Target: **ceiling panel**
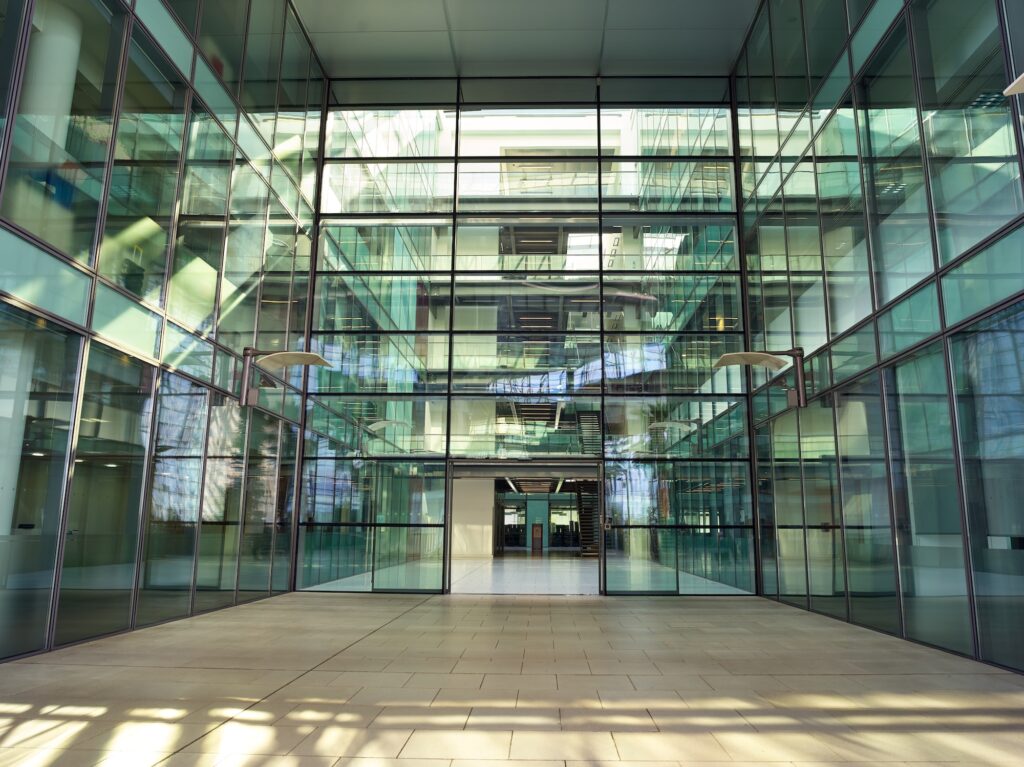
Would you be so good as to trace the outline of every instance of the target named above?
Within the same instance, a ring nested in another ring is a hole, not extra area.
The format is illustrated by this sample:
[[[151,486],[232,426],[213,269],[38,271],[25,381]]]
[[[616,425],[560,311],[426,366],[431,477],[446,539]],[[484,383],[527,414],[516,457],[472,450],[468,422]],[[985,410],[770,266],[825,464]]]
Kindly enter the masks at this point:
[[[728,75],[759,0],[329,0],[294,0],[297,8],[330,77],[599,75]]]

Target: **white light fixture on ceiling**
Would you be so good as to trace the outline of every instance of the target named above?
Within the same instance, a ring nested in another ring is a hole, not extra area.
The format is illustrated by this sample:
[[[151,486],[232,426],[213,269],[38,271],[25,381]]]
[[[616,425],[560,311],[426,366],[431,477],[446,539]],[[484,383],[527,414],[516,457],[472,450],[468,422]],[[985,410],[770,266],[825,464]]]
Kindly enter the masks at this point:
[[[789,350],[774,352],[753,352],[747,351],[722,354],[712,367],[715,369],[730,366],[756,366],[765,367],[773,371],[777,372],[785,368],[789,363],[788,357],[792,359],[795,375],[795,385],[794,389],[787,390],[787,400],[790,407],[806,407],[807,403],[804,362],[804,351],[800,346]]]

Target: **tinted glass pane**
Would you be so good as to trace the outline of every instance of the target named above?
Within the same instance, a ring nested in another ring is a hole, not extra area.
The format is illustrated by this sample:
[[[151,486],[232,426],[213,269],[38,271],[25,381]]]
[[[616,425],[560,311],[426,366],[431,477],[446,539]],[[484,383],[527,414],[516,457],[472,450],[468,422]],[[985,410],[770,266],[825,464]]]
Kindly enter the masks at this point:
[[[946,313],[946,322],[950,324],[958,322],[1001,301],[1024,289],[1024,229],[1018,229],[991,246],[973,256],[946,274],[942,279],[943,297]]]
[[[333,111],[328,114],[327,134],[325,151],[327,157],[370,158],[396,158],[446,156],[454,154],[456,117],[454,109],[428,108],[408,109],[366,109]]]
[[[538,397],[529,398],[460,398],[452,400],[451,433],[450,449],[452,456],[520,458],[574,456],[582,455],[597,456],[601,453],[600,401],[592,398]]]
[[[459,153],[467,157],[478,157],[540,156],[547,157],[588,156],[597,154],[597,108],[556,107],[548,108],[483,109],[464,107],[460,115]]]
[[[731,163],[707,161],[691,162],[674,162],[666,161],[628,161],[608,163],[602,168],[601,180],[604,210],[613,212],[634,211],[655,213],[680,211],[693,212],[727,212],[735,209],[733,169]]]
[[[728,220],[685,223],[674,219],[645,219],[605,217],[602,238],[602,249],[605,270],[657,272],[662,271],[701,271],[738,270],[735,225]]]
[[[475,162],[463,161],[459,166],[457,209],[461,212],[490,211],[588,211],[597,209],[598,172],[596,162],[587,160],[572,161],[539,159],[504,159],[491,162]]]
[[[968,654],[972,652],[972,647],[960,510],[953,450],[952,431],[944,355],[941,345],[933,344],[924,351],[886,371],[885,382],[890,404],[889,428],[900,566],[902,581],[905,630],[908,637]]]
[[[154,369],[93,341],[85,374],[81,423],[70,495],[55,639],[58,645],[129,628],[132,591],[134,586],[138,529],[150,432]]]
[[[185,84],[159,51],[144,38],[137,38],[131,45],[115,145],[115,153],[105,226],[100,253],[100,271],[127,290],[152,303],[162,303],[171,222],[177,193],[178,167],[185,122],[184,107],[187,93]]]
[[[518,271],[535,272],[558,271],[597,271],[601,239],[597,220],[579,217],[564,219],[535,217],[510,220],[477,218],[461,219],[458,224],[457,235],[456,269],[470,271]]]
[[[238,586],[239,602],[268,594],[270,589],[270,577],[276,514],[277,473],[279,453],[279,420],[258,411],[253,411],[250,418],[248,462],[246,466],[239,561]]]
[[[1010,104],[998,95],[1006,85],[1005,59],[996,3],[965,3],[954,0],[916,0],[912,5],[918,65],[922,91],[922,106],[927,112],[924,137],[929,159],[932,199],[936,216],[940,257],[947,263],[975,243],[1024,210],[1019,164]],[[971,45],[956,44],[970,39]]]
[[[217,2],[203,3],[198,39],[201,50],[218,76],[228,85],[230,90],[237,93],[241,70],[247,13],[249,4],[248,0],[226,0]]]
[[[954,337],[951,347],[966,499],[972,554],[981,658],[1024,670],[1024,649],[1018,639],[1024,628],[1024,521],[1019,511],[1024,473],[1024,434],[1019,426],[1024,420],[1024,378],[1019,361],[1024,358],[1024,307],[1019,304],[975,325]]]
[[[202,457],[207,415],[208,391],[170,373],[162,377],[157,404],[156,454],[152,463],[147,524],[145,529],[136,623],[142,625],[185,615],[189,613],[201,495]]]
[[[453,203],[455,175],[454,164],[448,163],[412,162],[390,163],[349,162],[327,164],[324,168],[321,208],[324,213],[437,213],[450,211]],[[460,196],[464,186],[460,179]]]
[[[880,385],[876,375],[871,375],[837,393],[836,400],[843,512],[852,621],[893,633],[899,630],[898,607],[885,449]]]
[[[916,99],[905,25],[901,25],[889,38],[864,71],[859,85],[862,157],[869,203],[869,217],[875,260],[874,265],[881,303],[887,302],[931,273],[934,268],[929,227]]]
[[[489,335],[456,335],[453,340],[452,361],[452,390],[463,392],[509,394],[569,394],[575,392],[600,391],[601,377],[601,345],[599,336],[579,335],[555,336]]]
[[[326,271],[372,271],[401,272],[446,271],[450,269],[452,245],[452,227],[446,223],[414,220],[393,222],[367,221],[325,225],[322,229],[319,269]]]
[[[98,0],[90,0],[69,4],[55,0],[35,4],[27,62],[15,125],[5,190],[0,213],[62,251],[82,261],[89,260],[100,203],[111,128],[111,114],[117,86],[115,79],[125,16],[117,5],[112,9]]]
[[[643,106],[639,107],[604,107],[601,112],[601,150],[604,155],[633,156],[672,156],[729,155],[731,148],[731,123],[729,110],[722,107],[689,107]]]
[[[318,278],[314,312],[314,328],[326,331],[391,332],[444,331],[448,329],[451,298],[451,279],[440,277],[342,274],[338,275],[322,275]]]
[[[703,457],[740,458],[747,454],[745,403],[726,400],[712,401],[670,397],[647,398],[606,398],[605,427],[605,452],[607,456],[617,458],[699,458]]]
[[[0,408],[0,465],[4,474],[0,499],[0,569],[5,575],[0,592],[0,623],[6,628],[0,636],[0,658],[42,649],[45,645],[55,559],[59,534],[60,500],[69,443],[72,398],[79,345],[78,337],[5,305],[0,305]]]
[[[608,275],[604,284],[604,325],[606,332],[639,331],[735,332],[742,330],[739,278],[725,275],[705,276],[681,275],[677,276],[643,275],[624,277]]]
[[[599,331],[599,276],[592,274],[568,274],[560,276],[520,274],[468,276],[459,274],[455,283],[453,326],[456,331],[486,331],[536,333]]]

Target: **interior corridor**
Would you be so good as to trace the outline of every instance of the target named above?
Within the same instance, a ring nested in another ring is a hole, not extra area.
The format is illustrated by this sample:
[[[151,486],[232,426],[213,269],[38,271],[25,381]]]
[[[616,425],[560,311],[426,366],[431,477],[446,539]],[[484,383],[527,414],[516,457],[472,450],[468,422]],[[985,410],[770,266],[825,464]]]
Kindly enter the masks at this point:
[[[150,765],[220,767],[227,765],[469,767],[527,761],[538,767],[574,767],[577,762],[796,764],[841,763],[1019,765],[1024,748],[1024,677],[806,612],[757,598],[623,598],[292,594],[104,639],[7,664],[0,675],[0,765]]]

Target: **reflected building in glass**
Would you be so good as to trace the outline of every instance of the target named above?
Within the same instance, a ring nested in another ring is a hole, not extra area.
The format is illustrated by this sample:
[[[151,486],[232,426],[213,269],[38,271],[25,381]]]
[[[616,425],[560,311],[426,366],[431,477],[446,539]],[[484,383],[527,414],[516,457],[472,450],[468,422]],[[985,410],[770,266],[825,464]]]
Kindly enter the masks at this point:
[[[1010,668],[1024,670],[1024,517],[1019,508],[1024,447],[1024,211],[1020,100],[1001,93],[1024,67],[1024,12],[1007,0],[760,0],[731,71],[618,76],[346,78],[323,67],[297,6],[286,0],[10,0],[0,16],[0,658],[16,657],[294,590],[450,593],[456,474],[493,466],[495,516],[509,521],[493,547],[526,550],[539,524],[545,548],[576,549],[597,561],[600,594],[758,595]],[[723,353],[793,349],[806,352],[807,408],[789,406],[796,372],[714,366]],[[258,369],[242,381],[244,349],[317,352],[328,367]],[[520,489],[515,478],[557,469],[561,481]],[[537,525],[531,494],[545,495],[547,516]],[[252,407],[238,407],[242,388],[254,392]]]

